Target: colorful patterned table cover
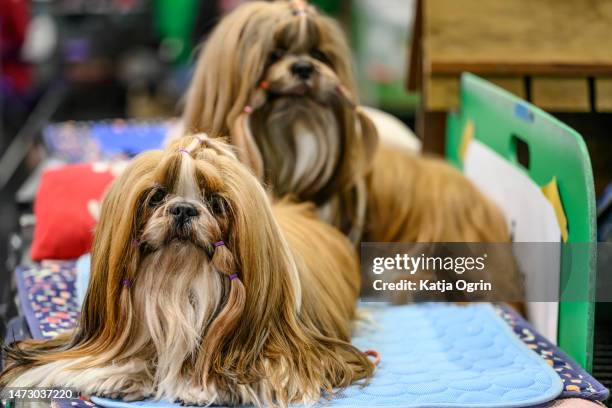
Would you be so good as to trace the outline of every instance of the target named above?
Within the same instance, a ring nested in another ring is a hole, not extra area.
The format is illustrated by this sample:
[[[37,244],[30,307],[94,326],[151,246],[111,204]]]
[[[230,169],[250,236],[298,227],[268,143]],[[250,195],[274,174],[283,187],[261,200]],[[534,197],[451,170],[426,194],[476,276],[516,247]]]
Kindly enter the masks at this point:
[[[16,276],[20,302],[31,332],[34,338],[51,338],[62,332],[73,328],[79,315],[79,308],[76,298],[75,286],[76,274],[75,261],[45,261],[29,266],[23,266],[17,269]],[[561,398],[580,398],[595,401],[605,400],[610,392],[561,350],[542,336],[527,322],[509,307],[497,305],[496,309],[499,314],[510,326],[518,337],[531,349],[542,357],[558,373],[564,384],[564,388]],[[62,405],[67,401],[60,401]]]

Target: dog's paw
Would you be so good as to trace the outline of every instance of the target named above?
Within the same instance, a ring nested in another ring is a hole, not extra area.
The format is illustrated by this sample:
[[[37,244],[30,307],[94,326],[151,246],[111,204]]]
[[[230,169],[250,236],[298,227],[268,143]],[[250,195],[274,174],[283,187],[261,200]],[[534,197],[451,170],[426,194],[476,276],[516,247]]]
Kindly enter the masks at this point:
[[[199,387],[189,387],[186,389],[184,389],[180,392],[175,401],[182,406],[186,407],[201,406],[205,406],[210,405],[213,400],[215,399],[210,397],[212,396],[203,389]]]
[[[124,401],[129,402],[141,400],[151,397],[154,393],[154,388],[151,383],[148,379],[140,378],[128,380],[125,386],[121,392],[121,397]]]
[[[153,396],[155,391],[149,380],[141,378],[133,378],[122,381],[115,389],[108,389],[95,393],[102,398],[119,399],[128,402],[143,400]]]
[[[189,407],[204,406],[208,405],[208,402],[204,400],[199,401],[193,400],[185,400],[180,398],[175,401],[175,402],[181,406],[185,407]]]
[[[139,401],[144,400],[153,396],[153,393],[145,393],[138,391],[136,392],[126,393],[122,395],[121,399],[126,402],[128,402]]]
[[[106,399],[119,399],[120,397],[118,392],[99,392],[95,394],[97,395],[95,396]]]

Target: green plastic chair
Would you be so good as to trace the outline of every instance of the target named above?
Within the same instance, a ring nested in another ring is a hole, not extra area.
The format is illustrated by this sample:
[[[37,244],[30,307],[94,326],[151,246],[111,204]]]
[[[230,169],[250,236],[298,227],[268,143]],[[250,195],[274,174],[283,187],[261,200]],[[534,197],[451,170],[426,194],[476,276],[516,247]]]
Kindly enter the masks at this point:
[[[464,73],[461,78],[459,111],[449,115],[447,122],[446,147],[446,158],[461,170],[462,166],[460,151],[462,132],[469,119],[474,125],[474,138],[492,149],[508,161],[523,170],[540,187],[556,177],[560,197],[567,221],[567,242],[575,245],[565,245],[562,251],[560,276],[563,288],[560,296],[557,344],[588,371],[592,370],[596,257],[593,243],[596,243],[596,210],[593,177],[589,155],[582,137],[574,130],[540,109],[494,85],[472,74]],[[529,151],[529,165],[526,169],[518,162],[517,139],[525,143]]]

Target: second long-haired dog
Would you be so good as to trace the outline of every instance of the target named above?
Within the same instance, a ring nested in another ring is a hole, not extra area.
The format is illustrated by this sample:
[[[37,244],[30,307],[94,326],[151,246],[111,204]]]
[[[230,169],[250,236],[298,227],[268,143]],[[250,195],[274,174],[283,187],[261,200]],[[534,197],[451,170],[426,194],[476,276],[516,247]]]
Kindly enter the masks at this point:
[[[249,2],[239,7],[220,22],[203,49],[189,90],[184,119],[186,129],[206,129],[213,134],[229,134],[231,142],[238,147],[239,158],[251,167],[257,176],[268,182],[279,197],[289,193],[302,200],[312,201],[327,211],[325,217],[358,240],[363,226],[366,203],[365,175],[371,165],[378,141],[374,125],[362,110],[354,105],[352,92],[354,88],[349,56],[342,32],[332,20],[317,14],[315,19],[311,8],[298,9],[295,2]]]
[[[163,151],[150,151],[137,156],[110,189],[105,198],[92,252],[92,273],[79,325],[74,332],[49,341],[27,341],[9,346],[6,351],[7,368],[0,376],[0,386],[73,387],[87,395],[97,394],[128,399],[154,398],[200,405],[227,404],[286,405],[291,402],[304,403],[316,401],[322,394],[372,375],[373,365],[364,354],[350,344],[351,323],[359,290],[359,273],[353,248],[341,233],[316,219],[308,206],[281,202],[272,207],[261,185],[222,141],[201,135],[180,138]]]
[[[219,23],[202,50],[188,94],[184,118],[187,130],[230,134],[232,143],[238,147],[240,158],[280,196],[290,193],[301,199],[315,201],[322,217],[348,234],[353,241],[400,242],[509,242],[510,236],[503,214],[458,171],[439,159],[418,156],[379,140],[376,128],[363,109],[356,105],[356,92],[350,66],[351,58],[343,33],[336,23],[301,0],[269,2],[249,2],[237,8]],[[509,299],[521,299],[521,280],[516,268],[508,267],[497,274],[498,287],[504,286]]]

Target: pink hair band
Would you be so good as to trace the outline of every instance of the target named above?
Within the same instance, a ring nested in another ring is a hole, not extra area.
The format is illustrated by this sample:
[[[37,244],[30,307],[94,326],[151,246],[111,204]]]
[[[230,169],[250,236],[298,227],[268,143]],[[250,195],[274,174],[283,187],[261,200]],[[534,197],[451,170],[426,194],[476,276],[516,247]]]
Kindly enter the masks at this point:
[[[294,0],[292,5],[294,9],[293,12],[294,15],[306,15],[306,5],[304,1],[302,0]]]
[[[188,154],[189,156],[190,152],[190,151],[185,148],[179,148],[179,152]]]
[[[213,246],[216,248],[222,246],[226,245],[225,244],[223,240],[219,240],[219,241],[213,243]]]
[[[380,363],[381,359],[380,353],[378,351],[370,349],[366,350],[363,353],[370,357],[373,357],[374,359],[374,365],[376,365],[376,366]]]

